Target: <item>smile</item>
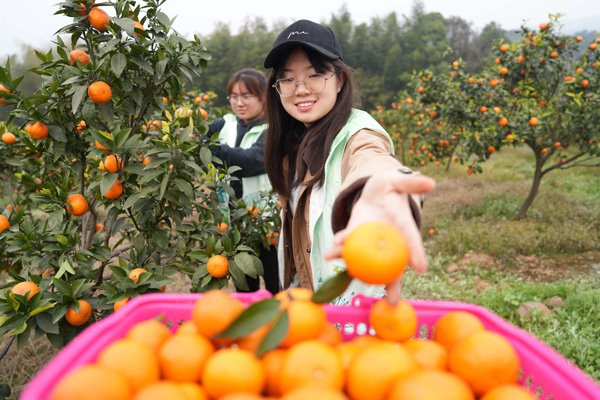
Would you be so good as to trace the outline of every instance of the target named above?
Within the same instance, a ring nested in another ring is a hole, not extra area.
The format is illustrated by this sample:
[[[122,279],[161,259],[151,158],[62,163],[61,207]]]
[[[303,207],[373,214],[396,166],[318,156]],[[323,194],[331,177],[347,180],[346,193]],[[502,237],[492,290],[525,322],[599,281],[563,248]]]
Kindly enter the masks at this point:
[[[300,107],[308,107],[312,106],[315,102],[304,102],[302,103],[298,103],[297,106]]]

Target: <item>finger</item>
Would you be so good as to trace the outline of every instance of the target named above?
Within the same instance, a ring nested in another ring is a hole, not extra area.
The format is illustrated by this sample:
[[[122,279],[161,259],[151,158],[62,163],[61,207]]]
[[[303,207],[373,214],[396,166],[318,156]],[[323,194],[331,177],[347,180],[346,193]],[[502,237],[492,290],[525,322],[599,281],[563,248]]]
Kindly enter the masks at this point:
[[[407,175],[399,173],[392,176],[388,183],[390,183],[395,190],[401,192],[405,193],[418,194],[425,193],[429,192],[435,188],[435,180],[426,176],[422,175]]]
[[[341,245],[338,245],[326,250],[324,254],[324,259],[328,261],[338,258],[342,258],[342,254],[343,246]]]
[[[398,279],[386,286],[386,290],[387,294],[386,298],[389,305],[394,307],[400,302],[401,298],[401,294],[400,290],[401,286],[401,278]]]

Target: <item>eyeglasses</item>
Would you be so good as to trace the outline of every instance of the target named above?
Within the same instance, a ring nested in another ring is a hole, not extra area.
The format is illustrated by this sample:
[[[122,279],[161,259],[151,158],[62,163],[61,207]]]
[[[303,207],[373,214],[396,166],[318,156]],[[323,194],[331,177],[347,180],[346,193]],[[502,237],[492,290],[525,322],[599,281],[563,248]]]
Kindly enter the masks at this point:
[[[245,94],[240,96],[235,94],[232,94],[227,96],[227,98],[230,102],[234,104],[238,102],[238,100],[241,100],[243,104],[244,103],[246,104],[252,101],[256,96],[252,94]]]
[[[277,80],[272,86],[276,89],[280,96],[287,97],[293,96],[300,81],[304,84],[307,90],[312,93],[319,93],[325,90],[327,81],[333,77],[337,73],[335,72],[328,77],[326,77],[320,73],[311,74],[306,79],[297,81],[293,78],[286,78]]]

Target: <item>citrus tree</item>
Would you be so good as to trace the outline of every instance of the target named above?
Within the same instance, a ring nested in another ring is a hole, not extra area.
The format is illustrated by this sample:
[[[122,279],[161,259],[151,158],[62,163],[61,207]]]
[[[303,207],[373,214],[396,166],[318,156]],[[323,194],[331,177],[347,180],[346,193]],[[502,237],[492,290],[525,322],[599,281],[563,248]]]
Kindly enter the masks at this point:
[[[8,275],[0,292],[0,335],[9,334],[23,345],[31,333],[43,335],[60,348],[88,324],[115,311],[130,298],[144,293],[164,291],[174,273],[190,277],[192,292],[225,287],[231,280],[238,288],[247,288],[246,277],[262,275],[262,265],[256,255],[259,247],[271,245],[271,235],[280,227],[276,197],[266,192],[256,204],[246,204],[243,199],[235,199],[230,183],[238,167],[224,165],[210,152],[217,139],[206,137],[207,123],[215,115],[209,95],[196,90],[186,95],[183,84],[203,70],[212,56],[197,37],[188,41],[172,30],[172,20],[159,9],[165,0],[120,0],[96,4],[92,1],[71,0],[60,3],[58,13],[72,20],[56,35],[56,49],[37,54],[42,63],[32,71],[45,79],[40,90],[28,98],[19,89],[21,78],[12,78],[9,61],[0,71],[3,102],[15,105],[8,124],[15,118],[25,121],[21,126],[3,125],[15,137],[1,142],[0,165],[6,183],[0,190],[2,205],[0,223],[0,259]],[[227,205],[219,201],[218,191],[228,192],[231,199]],[[212,270],[210,260],[216,258],[222,261]]]
[[[600,166],[598,141],[599,101],[597,90],[600,80],[600,71],[597,67],[600,38],[589,44],[580,56],[577,52],[582,38],[560,34],[557,17],[551,16],[550,22],[541,24],[539,30],[529,30],[523,26],[521,33],[522,39],[509,44],[500,42],[493,48],[497,58],[494,66],[477,75],[464,74],[462,62],[457,60],[448,65],[445,72],[437,75],[423,70],[415,76],[416,99],[427,105],[436,105],[436,111],[444,122],[444,132],[456,138],[455,161],[469,164],[468,173],[482,172],[481,164],[494,152],[503,147],[528,146],[535,156],[535,168],[531,188],[516,217],[523,218],[536,197],[542,179],[547,173],[559,169]],[[424,135],[423,139],[433,145],[445,139]]]

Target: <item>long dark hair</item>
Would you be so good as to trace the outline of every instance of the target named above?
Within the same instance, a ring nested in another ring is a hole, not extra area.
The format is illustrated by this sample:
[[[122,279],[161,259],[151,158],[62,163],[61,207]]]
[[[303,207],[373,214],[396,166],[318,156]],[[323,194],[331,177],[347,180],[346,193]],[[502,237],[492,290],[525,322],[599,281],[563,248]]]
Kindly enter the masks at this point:
[[[226,90],[228,95],[230,95],[233,89],[233,87],[236,83],[240,82],[244,84],[250,93],[258,97],[261,101],[264,100],[267,87],[267,78],[264,73],[254,69],[246,68],[238,71],[231,76],[228,82]]]
[[[266,115],[269,126],[265,141],[265,168],[274,189],[280,195],[289,198],[292,189],[302,183],[308,170],[308,166],[302,156],[308,149],[322,152],[319,158],[321,162],[311,180],[306,182],[306,186],[323,185],[325,176],[324,165],[335,137],[347,122],[350,116],[352,108],[357,102],[357,88],[351,68],[339,60],[331,60],[309,48],[301,46],[315,70],[320,73],[331,72],[335,71],[339,80],[342,76],[345,82],[337,96],[335,105],[329,113],[308,128],[301,122],[291,117],[283,107],[278,94],[272,86],[277,80],[283,77],[285,63],[288,57],[297,47],[290,49],[280,57],[278,63],[274,66],[269,79],[266,100]]]

